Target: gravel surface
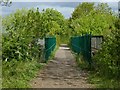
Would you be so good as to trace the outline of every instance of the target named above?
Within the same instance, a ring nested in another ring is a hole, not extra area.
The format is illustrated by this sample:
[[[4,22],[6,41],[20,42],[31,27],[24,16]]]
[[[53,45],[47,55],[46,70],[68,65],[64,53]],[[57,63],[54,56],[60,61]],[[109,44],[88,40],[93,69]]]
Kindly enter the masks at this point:
[[[57,51],[55,55],[55,56],[54,60],[50,60],[46,66],[41,70],[40,71],[36,77],[30,82],[30,84],[32,87],[33,88],[91,88],[94,86],[90,84],[87,81],[87,74],[88,76],[87,72],[83,71],[78,68],[74,58],[69,48],[67,47],[61,46]]]

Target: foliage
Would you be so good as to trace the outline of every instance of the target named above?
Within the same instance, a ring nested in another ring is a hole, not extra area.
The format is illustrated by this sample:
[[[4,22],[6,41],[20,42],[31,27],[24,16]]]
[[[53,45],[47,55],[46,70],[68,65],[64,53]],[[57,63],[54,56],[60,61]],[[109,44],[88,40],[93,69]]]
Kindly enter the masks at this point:
[[[77,7],[76,8],[72,15],[72,18],[74,19],[70,19],[71,23],[70,24],[70,28],[72,28],[72,31],[73,35],[80,35],[86,33],[90,33],[91,31],[92,35],[104,35],[104,36],[108,34],[110,34],[111,30],[110,32],[110,29],[114,28],[115,15],[114,17],[110,8],[109,8],[107,4],[103,4],[103,3],[97,5],[99,6],[94,6],[93,2],[91,5],[91,3],[83,3],[81,4]],[[74,14],[75,13],[80,13],[84,15],[79,15],[80,17],[73,18],[75,17]],[[81,9],[81,7],[82,7],[82,8],[84,10],[78,11],[80,10],[76,11],[78,10],[76,9]],[[87,10],[87,12],[85,11],[87,7],[89,9],[91,10]],[[87,6],[85,7],[83,7],[82,6],[86,5],[87,4]]]
[[[112,31],[111,38],[110,36],[106,38],[106,39],[103,44],[102,48],[94,58],[96,61],[96,63],[98,67],[98,72],[101,73],[102,71],[102,74],[108,76],[106,77],[110,76],[109,77],[117,79],[120,78],[119,76],[120,72],[120,60],[119,62],[120,58],[119,56],[120,50],[120,44],[119,39],[120,41],[120,35],[119,37],[120,33],[119,24],[119,20],[117,20],[115,24],[117,28],[115,29],[117,30]],[[103,67],[106,69],[101,68],[99,67]],[[111,76],[108,75],[111,74]]]
[[[3,60],[2,64],[3,70],[2,72],[3,76],[3,84],[2,82],[3,87],[13,88],[24,87],[28,87],[28,81],[34,76],[36,72],[39,68],[40,64],[37,62],[40,58],[41,51],[40,48],[41,48],[38,44],[37,46],[36,40],[38,37],[37,33],[35,32],[39,32],[36,30],[39,30],[38,27],[35,26],[35,23],[37,23],[36,19],[39,19],[40,14],[36,14],[39,12],[37,10],[33,12],[33,10],[28,10],[22,9],[24,10],[20,10],[16,11],[16,13],[10,15],[10,16],[3,18],[3,27],[2,44],[2,56]],[[35,14],[36,16],[36,18],[35,19],[34,16]]]
[[[113,14],[113,13],[107,4],[102,3],[95,6],[94,3],[82,3],[76,7],[74,12],[72,13],[72,17],[69,19],[65,19],[63,15],[59,12],[53,9],[47,9],[40,12],[38,8],[36,9],[38,10],[34,9],[26,10],[27,9],[18,10],[13,14],[4,18],[3,19],[3,27],[2,43],[3,48],[2,46],[3,53],[2,51],[3,61],[3,86],[6,87],[26,87],[27,81],[33,76],[34,72],[34,70],[36,71],[37,70],[39,66],[37,61],[38,59],[39,61],[42,50],[41,52],[41,46],[37,44],[37,39],[52,36],[56,36],[57,38],[57,44],[64,43],[68,43],[67,40],[68,39],[72,36],[80,35],[86,33],[92,33],[92,35],[103,35],[105,40],[102,45],[102,48],[93,59],[95,63],[96,67],[95,68],[95,73],[96,73],[102,76],[107,76],[104,78],[108,78],[113,81],[119,79],[120,69],[120,59],[119,55],[120,51],[120,19],[116,20],[117,18]],[[79,55],[75,58],[77,58],[77,63],[81,63],[86,64],[79,59]],[[13,82],[18,82],[12,85],[11,83],[15,83]],[[20,82],[18,81],[21,80]]]
[[[103,76],[100,76],[98,75],[94,72],[90,72],[89,78],[88,79],[89,83],[97,85],[96,86],[96,88],[112,88],[110,89],[116,88],[114,89],[119,88],[120,88],[120,82],[114,79],[109,79]]]
[[[115,15],[113,11],[109,8],[107,4],[101,3],[96,6],[93,5],[95,4],[87,3],[85,4],[90,4],[84,7],[85,3],[83,3],[76,7],[76,8],[72,15],[72,18],[69,19],[69,27],[71,31],[71,35],[77,36],[75,35],[81,35],[87,33],[92,33],[92,35],[102,35],[104,36],[104,40],[102,44],[102,47],[98,52],[93,58],[93,63],[94,69],[90,72],[93,72],[94,78],[93,76],[90,80],[95,83],[96,83],[96,81],[92,80],[97,78],[98,80],[97,84],[101,84],[100,87],[106,87],[104,86],[105,84],[107,88],[114,87],[119,87],[120,83],[118,83],[120,79],[120,61],[119,63],[120,58],[119,56],[120,50],[119,52],[120,44],[120,25],[120,21]],[[87,65],[83,67],[81,66],[84,65],[84,64],[81,59],[81,56],[77,55],[76,54],[77,60],[77,64],[83,64],[79,66],[82,68],[86,68]],[[86,12],[86,7],[88,10],[88,12]],[[91,73],[90,75],[92,75]]]
[[[2,38],[2,43],[3,47],[2,48],[3,52],[2,53],[3,59],[3,63],[2,63],[4,71],[3,72],[3,87],[27,87],[28,80],[34,76],[34,69],[35,71],[39,68],[35,65],[41,65],[37,62],[40,58],[41,54],[43,51],[41,51],[41,46],[36,43],[38,42],[37,40],[41,38],[44,38],[48,36],[58,35],[62,34],[62,31],[65,30],[64,25],[64,19],[63,15],[59,12],[55,10],[51,9],[47,9],[42,11],[41,13],[37,7],[37,10],[33,9],[28,10],[26,9],[18,10],[14,13],[8,16],[3,18],[2,22],[3,26],[2,33],[3,33]],[[15,84],[10,84],[13,83]]]
[[[3,62],[2,70],[3,68],[2,77],[3,75],[2,80],[2,87],[5,88],[26,88],[30,87],[29,81],[34,77],[35,77],[35,76],[40,68],[42,68],[42,64],[41,66],[36,60],[27,61],[24,61],[22,60],[18,62],[15,58],[14,60],[13,60],[10,62],[3,61],[2,64]]]
[[[2,42],[3,48],[3,60],[9,61],[13,59],[19,60],[23,60],[32,59],[33,55],[35,57],[37,57],[32,54],[35,52],[36,52],[36,55],[40,52],[38,47],[36,47],[36,43],[34,42],[37,38],[36,31],[35,33],[36,29],[36,26],[32,27],[30,27],[36,22],[32,23],[34,21],[32,16],[33,15],[38,12],[36,11],[37,12],[32,12],[32,10],[29,10],[28,12],[25,10],[20,11],[18,10],[14,15],[10,15],[13,17],[9,17],[9,15],[7,18],[3,19],[3,31],[4,29],[6,33],[3,33],[3,38]],[[30,24],[31,26],[27,26]],[[29,16],[30,14],[31,16],[31,17]]]
[[[53,9],[49,9],[49,8],[45,10],[43,10],[42,15],[43,19],[42,17],[43,21],[42,19],[41,30],[42,32],[43,30],[45,35],[43,35],[43,37],[56,36],[57,40],[57,42],[58,46],[61,42],[62,41],[58,39],[66,35],[67,25],[67,23],[63,15],[59,12]]]
[[[59,12],[55,10],[51,9],[47,8],[49,9],[43,10],[42,14],[42,18],[41,31],[44,31],[44,35],[45,33],[44,38],[45,36],[48,37],[46,36],[60,35],[64,29],[64,16]]]
[[[106,37],[105,39],[104,37],[104,41],[102,45],[102,49],[100,50],[99,51],[93,58],[93,60],[95,63],[95,71],[90,75],[95,75],[92,77],[90,77],[90,82],[91,82],[95,83],[96,81],[97,80],[93,81],[96,77],[99,81],[99,83],[98,87],[116,88],[119,88],[120,84],[119,81],[120,83],[120,60],[119,62],[120,58],[119,56],[120,50],[120,41],[119,43],[120,39],[120,27],[119,29],[120,24],[120,20],[118,20],[120,19],[116,20],[115,25],[116,29],[111,31],[111,35]]]
[[[80,4],[77,6],[72,14],[72,19],[75,19],[82,18],[82,16],[87,16],[94,8],[94,3],[91,3],[85,2],[81,4]]]
[[[28,10],[22,9],[24,10],[20,10],[16,11],[16,13],[7,17],[3,19],[3,28],[6,33],[3,34],[3,60],[12,60],[10,59],[15,58],[17,60],[21,60],[32,59],[32,57],[37,57],[40,53],[40,46],[37,45],[36,42],[37,39],[40,38],[56,35],[61,35],[64,29],[64,19],[63,15],[59,12],[55,10],[51,9],[46,9],[45,11],[43,10],[40,14],[39,9],[36,10],[32,9]]]

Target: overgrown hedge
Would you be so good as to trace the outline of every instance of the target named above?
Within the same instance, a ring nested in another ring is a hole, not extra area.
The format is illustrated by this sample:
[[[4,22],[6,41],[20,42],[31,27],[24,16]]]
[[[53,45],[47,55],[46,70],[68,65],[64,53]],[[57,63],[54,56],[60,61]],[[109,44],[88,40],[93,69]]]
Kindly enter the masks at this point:
[[[3,18],[2,23],[3,21],[3,26],[2,45],[2,58],[3,56],[2,62],[3,60],[2,65],[3,69],[2,72],[3,78],[3,82],[2,84],[4,88],[16,88],[25,87],[23,88],[29,87],[28,83],[31,78],[35,76],[36,71],[41,67],[40,61],[41,53],[44,51],[41,51],[41,46],[37,43],[39,39],[51,36],[58,36],[62,35],[63,30],[65,30],[65,26],[64,25],[65,23],[63,15],[59,12],[55,10],[51,9],[47,9],[40,12],[38,8],[37,9],[32,9],[28,10],[26,9],[18,10],[14,13],[8,16]]]
[[[120,54],[120,27],[119,29],[120,24],[120,20],[117,20],[115,23],[116,28],[113,32],[112,30],[111,36],[108,36],[105,41],[104,41],[102,46],[102,50],[100,50],[94,58],[94,60],[95,60],[98,67],[97,66],[97,70],[101,75],[105,75],[110,78],[120,79],[120,57],[119,52]]]

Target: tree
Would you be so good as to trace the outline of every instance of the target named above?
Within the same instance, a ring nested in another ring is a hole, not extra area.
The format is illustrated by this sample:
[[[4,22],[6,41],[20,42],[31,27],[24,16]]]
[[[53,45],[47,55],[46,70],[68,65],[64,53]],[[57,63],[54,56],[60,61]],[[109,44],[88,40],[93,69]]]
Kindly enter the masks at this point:
[[[91,3],[85,2],[81,4],[80,4],[77,6],[72,14],[72,19],[76,19],[81,17],[85,15],[86,17],[94,8],[94,3]]]
[[[91,31],[92,35],[103,35],[105,36],[110,34],[111,33],[111,29],[115,28],[114,27],[114,22],[116,17],[113,15],[111,9],[107,6],[109,5],[105,4],[101,3],[102,4],[98,4],[98,6],[93,7],[95,8],[90,9],[91,11],[86,15],[84,10],[87,10],[85,9],[81,9],[84,11],[80,11],[77,13],[81,13],[80,16],[81,17],[72,18],[68,21],[70,21],[70,26],[72,29],[72,33],[75,35],[80,35],[86,33],[90,33]],[[74,14],[75,10],[73,13],[74,16],[75,12]]]
[[[40,52],[39,53],[39,48],[41,47],[38,47],[34,44],[36,44],[35,40],[38,39],[39,29],[40,26],[38,25],[40,17],[41,14],[37,11],[39,10],[31,10],[33,9],[28,10],[22,9],[23,10],[18,10],[13,14],[12,14],[9,16],[3,18],[3,28],[6,32],[7,33],[3,33],[2,37],[3,39],[2,38],[3,52],[3,60],[7,60],[10,61],[14,59],[19,60],[28,60],[28,59],[30,60],[37,57]],[[42,35],[39,35],[39,39],[40,37]]]
[[[43,34],[44,37],[51,33],[53,33],[53,32],[51,32],[51,28],[52,30],[54,28],[54,30],[56,31],[53,31],[58,33],[54,33],[54,36],[55,35],[61,35],[62,33],[65,29],[65,19],[63,15],[59,12],[57,10],[51,9],[48,8],[48,9],[42,11],[42,20],[41,18],[42,22],[41,27],[41,31],[44,31],[44,36]],[[57,28],[55,28],[54,27],[59,27],[59,29]]]
[[[36,40],[39,38],[44,38],[48,36],[54,36],[59,35],[61,36],[63,31],[66,30],[64,26],[65,22],[64,16],[59,12],[55,10],[51,9],[46,9],[45,11],[39,12],[39,11],[38,7],[36,11],[36,9],[25,10],[27,9],[18,10],[14,13],[8,16],[3,18],[3,28],[6,32],[7,33],[3,33],[3,38],[2,42],[3,48],[3,60],[9,60],[9,61],[13,59],[20,60],[34,59],[32,58],[38,56],[40,48],[41,47],[36,45]]]
[[[111,8],[109,7],[107,3],[100,3],[97,5],[98,6],[94,8],[98,11],[96,12],[101,12],[101,14],[105,13],[106,14],[112,14]]]

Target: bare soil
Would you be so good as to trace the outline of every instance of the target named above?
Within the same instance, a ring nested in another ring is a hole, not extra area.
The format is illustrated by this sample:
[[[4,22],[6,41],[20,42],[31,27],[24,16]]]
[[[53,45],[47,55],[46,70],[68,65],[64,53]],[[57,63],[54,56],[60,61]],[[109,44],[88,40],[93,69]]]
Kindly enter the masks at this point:
[[[92,85],[87,82],[87,78],[88,74],[86,71],[80,70],[77,66],[75,59],[68,47],[64,46],[61,46],[57,51],[55,55],[55,56],[54,60],[50,60],[46,66],[41,70],[40,71],[36,77],[30,82],[30,84],[32,87],[33,88],[91,88],[94,86]]]

